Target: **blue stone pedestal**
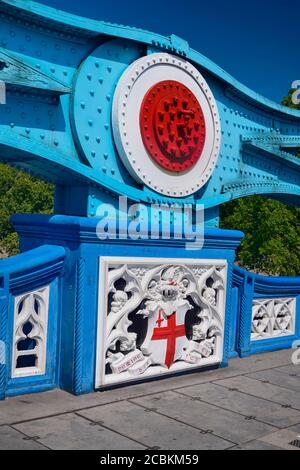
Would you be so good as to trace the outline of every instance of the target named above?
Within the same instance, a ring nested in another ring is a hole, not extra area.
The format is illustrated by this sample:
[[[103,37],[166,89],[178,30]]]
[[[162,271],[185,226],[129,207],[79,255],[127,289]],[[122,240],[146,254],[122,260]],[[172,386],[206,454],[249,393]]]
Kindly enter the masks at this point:
[[[243,236],[241,232],[209,228],[205,230],[204,248],[193,250],[186,250],[186,240],[123,240],[117,239],[100,241],[96,232],[98,219],[55,215],[15,215],[12,219],[14,226],[20,237],[20,246],[22,253],[44,245],[49,246],[49,251],[56,246],[64,247],[66,253],[60,289],[60,305],[58,315],[58,358],[56,363],[58,380],[56,385],[75,394],[87,393],[95,390],[95,378],[97,351],[98,312],[99,300],[103,294],[99,289],[99,266],[102,257],[112,257],[116,259],[126,257],[138,260],[149,258],[191,260],[225,260],[227,264],[227,277],[225,319],[222,366],[227,366],[232,341],[231,334],[236,332],[236,325],[232,324],[231,306],[232,274],[236,250]]]

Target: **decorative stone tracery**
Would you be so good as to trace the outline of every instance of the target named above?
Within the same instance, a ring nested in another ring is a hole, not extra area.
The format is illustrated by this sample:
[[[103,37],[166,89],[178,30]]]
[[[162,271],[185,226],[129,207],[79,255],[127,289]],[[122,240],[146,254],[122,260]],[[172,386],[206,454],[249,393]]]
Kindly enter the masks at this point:
[[[35,291],[15,297],[14,320],[13,352],[12,377],[36,375],[41,375],[45,373],[46,363],[47,335],[49,300],[49,286]]]
[[[102,267],[102,283],[100,287],[100,295],[104,299],[99,308],[99,322],[97,386],[163,374],[221,362],[223,349],[225,297],[227,268],[226,261],[192,260],[159,260],[145,259],[140,262],[130,259],[125,259],[119,263],[111,259],[101,259]]]
[[[292,335],[295,333],[295,321],[296,303],[295,298],[279,298],[277,299],[257,299],[253,301],[252,308],[252,325],[251,340],[259,340],[283,336]]]

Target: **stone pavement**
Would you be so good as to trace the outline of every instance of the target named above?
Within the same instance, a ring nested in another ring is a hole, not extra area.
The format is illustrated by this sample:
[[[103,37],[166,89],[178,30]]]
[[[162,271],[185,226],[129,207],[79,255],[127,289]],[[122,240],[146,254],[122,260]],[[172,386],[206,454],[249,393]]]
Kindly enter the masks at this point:
[[[253,356],[245,359],[231,359],[229,368],[209,371],[77,397],[58,390],[8,399],[0,404],[0,449],[87,449],[108,450],[159,449],[164,450],[241,449],[279,449],[300,450],[292,442],[300,439],[300,366],[291,365],[291,350],[286,350]]]

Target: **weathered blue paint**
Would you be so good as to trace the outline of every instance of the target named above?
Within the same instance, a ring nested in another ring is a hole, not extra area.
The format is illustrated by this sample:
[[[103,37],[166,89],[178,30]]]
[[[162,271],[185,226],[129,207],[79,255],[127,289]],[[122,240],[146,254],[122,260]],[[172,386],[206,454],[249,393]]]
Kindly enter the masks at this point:
[[[173,35],[168,38],[139,29],[79,18],[27,0],[2,0],[0,10],[5,17],[1,27],[2,46],[0,59],[6,66],[0,72],[0,80],[7,80],[8,104],[0,107],[0,136],[1,160],[21,168],[57,184],[56,212],[84,216],[95,216],[97,204],[107,198],[112,200],[119,195],[126,195],[134,201],[154,202],[171,202],[148,188],[139,186],[130,176],[120,161],[113,140],[111,126],[111,103],[117,81],[128,65],[141,56],[161,51],[168,51],[188,59],[199,69],[213,91],[220,112],[222,131],[222,146],[217,168],[207,184],[187,201],[204,203],[206,209],[215,208],[229,200],[254,194],[265,194],[289,203],[299,204],[300,188],[299,160],[285,150],[300,146],[300,112],[271,102],[243,86],[211,61],[189,47],[185,41]],[[207,216],[207,224],[217,227],[218,217]],[[102,187],[108,190],[104,198]]]
[[[0,160],[56,184],[55,216],[17,215],[12,219],[20,238],[21,256],[0,262],[0,341],[5,342],[7,362],[0,365],[0,399],[7,396],[60,387],[76,394],[87,393],[94,389],[96,350],[99,256],[131,256],[136,257],[224,259],[228,260],[228,272],[223,367],[227,365],[229,357],[287,347],[300,335],[300,280],[292,278],[265,278],[242,270],[234,265],[235,253],[243,236],[242,232],[218,230],[220,205],[230,200],[255,194],[267,195],[285,202],[300,205],[300,160],[293,155],[294,149],[300,146],[300,112],[273,103],[243,86],[211,61],[189,47],[188,43],[174,35],[166,37],[139,29],[76,17],[28,0],[1,0],[0,5],[0,79],[6,82],[8,104],[0,106]],[[182,199],[170,199],[136,183],[120,161],[113,138],[111,126],[112,101],[119,78],[131,63],[142,56],[159,52],[169,52],[188,60],[203,74],[215,97],[221,119],[222,143],[219,159],[212,176],[203,188],[193,195]],[[101,241],[96,237],[97,205],[103,202],[117,206],[118,195],[128,196],[129,202],[162,203],[202,203],[205,208],[205,241],[203,249],[195,251],[185,251],[185,240],[113,240]],[[13,309],[15,296],[45,286],[50,284],[50,302],[46,373],[42,376],[11,379]],[[252,300],[259,297],[297,297],[297,324],[294,336],[251,343]]]

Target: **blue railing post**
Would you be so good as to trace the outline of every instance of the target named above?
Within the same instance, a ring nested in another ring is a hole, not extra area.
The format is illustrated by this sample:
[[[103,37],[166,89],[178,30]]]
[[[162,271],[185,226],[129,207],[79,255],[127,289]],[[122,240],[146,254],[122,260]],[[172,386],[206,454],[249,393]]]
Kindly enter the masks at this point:
[[[0,291],[0,400],[4,399],[6,395],[6,390],[8,374],[8,319],[8,310],[9,296],[7,291],[5,288],[1,288]],[[5,278],[2,278],[3,283]]]
[[[77,263],[76,272],[76,296],[75,319],[75,337],[74,360],[74,380],[73,389],[75,394],[78,395],[82,393],[83,391],[82,383],[83,379],[82,375],[83,371],[84,337],[84,311],[86,307],[85,290],[86,288],[85,283],[86,271],[85,260],[82,258],[80,258]]]
[[[246,357],[250,355],[251,330],[252,316],[252,302],[254,291],[254,281],[252,276],[246,275],[241,289],[240,312],[239,323],[238,346],[238,352],[241,357]]]

